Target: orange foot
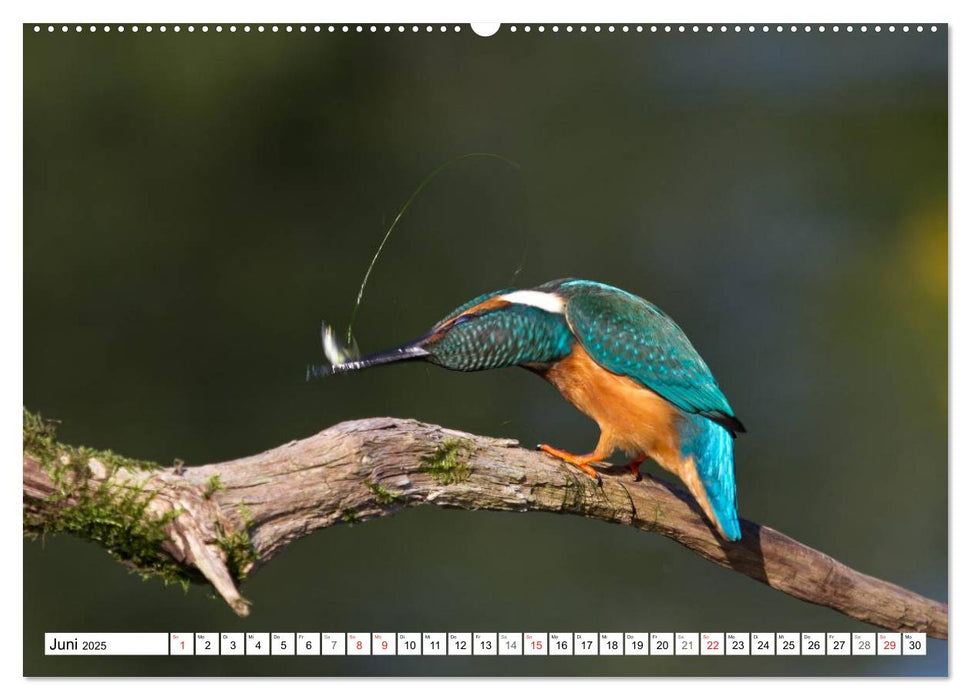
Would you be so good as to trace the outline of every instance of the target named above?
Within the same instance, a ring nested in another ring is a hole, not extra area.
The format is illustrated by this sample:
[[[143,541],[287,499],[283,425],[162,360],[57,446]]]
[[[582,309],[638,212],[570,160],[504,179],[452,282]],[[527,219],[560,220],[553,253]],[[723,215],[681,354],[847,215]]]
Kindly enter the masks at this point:
[[[545,444],[540,444],[537,448],[543,451],[578,468],[596,481],[599,486],[602,486],[602,480],[600,474],[589,463],[597,461],[603,457],[596,453],[592,453],[584,455],[576,455],[550,446]]]
[[[641,481],[642,477],[639,469],[642,462],[646,460],[647,455],[642,453],[636,457],[625,465],[624,466],[631,471],[634,477],[634,481]]]

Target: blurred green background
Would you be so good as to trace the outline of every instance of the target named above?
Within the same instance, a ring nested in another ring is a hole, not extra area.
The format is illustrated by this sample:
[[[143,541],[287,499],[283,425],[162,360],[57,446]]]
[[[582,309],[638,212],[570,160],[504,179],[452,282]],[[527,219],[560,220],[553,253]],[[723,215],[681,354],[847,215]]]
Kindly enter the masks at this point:
[[[595,444],[597,428],[537,378],[516,369],[468,375],[412,364],[305,384],[306,362],[321,360],[319,322],[346,323],[359,280],[388,223],[425,175],[448,158],[471,151],[496,152],[521,164],[518,171],[495,159],[466,159],[440,175],[406,213],[376,267],[355,328],[364,352],[411,339],[464,300],[510,283],[526,286],[569,275],[606,281],[653,300],[677,320],[706,359],[749,432],[736,443],[740,510],[861,570],[947,601],[947,33],[793,33],[508,32],[484,39],[470,32],[256,33],[40,32],[24,28],[24,399],[26,407],[62,421],[61,439],[167,463],[199,464],[251,454],[348,419],[384,415],[412,417],[468,431],[583,451]],[[631,674],[946,674],[948,644],[931,640],[926,658],[45,658],[41,651],[44,631],[857,631],[873,629],[714,566],[661,537],[575,517],[447,511],[429,506],[373,522],[321,531],[294,544],[243,586],[254,613],[242,621],[203,587],[183,590],[133,576],[96,545],[66,537],[24,542],[24,670],[26,674]]]

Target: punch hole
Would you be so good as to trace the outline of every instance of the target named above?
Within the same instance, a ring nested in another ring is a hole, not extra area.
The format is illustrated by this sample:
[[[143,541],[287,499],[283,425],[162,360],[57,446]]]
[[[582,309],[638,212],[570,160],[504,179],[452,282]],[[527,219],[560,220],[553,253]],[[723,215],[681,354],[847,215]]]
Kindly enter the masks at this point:
[[[500,23],[472,23],[471,26],[473,32],[478,36],[486,38],[495,35],[499,30],[501,26]]]

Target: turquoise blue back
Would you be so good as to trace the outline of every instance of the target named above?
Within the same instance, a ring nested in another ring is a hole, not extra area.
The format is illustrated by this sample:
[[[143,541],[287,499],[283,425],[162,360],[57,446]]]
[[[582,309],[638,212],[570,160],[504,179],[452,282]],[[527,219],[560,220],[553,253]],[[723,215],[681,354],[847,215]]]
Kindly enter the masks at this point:
[[[599,364],[612,372],[631,377],[684,411],[703,415],[723,424],[734,432],[744,430],[708,367],[680,328],[659,309],[645,300],[619,289],[598,283],[580,280],[570,280],[543,284],[567,298],[566,317],[572,330],[590,356]]]

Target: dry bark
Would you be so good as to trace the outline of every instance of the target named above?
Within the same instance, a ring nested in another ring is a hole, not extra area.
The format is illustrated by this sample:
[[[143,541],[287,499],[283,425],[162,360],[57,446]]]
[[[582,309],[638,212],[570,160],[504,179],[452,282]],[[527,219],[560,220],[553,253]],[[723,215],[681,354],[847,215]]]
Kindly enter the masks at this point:
[[[149,506],[157,515],[180,507],[180,514],[165,526],[170,539],[162,545],[175,561],[202,574],[239,615],[246,615],[250,605],[237,590],[237,575],[263,564],[293,540],[330,525],[393,514],[404,508],[423,504],[470,509],[569,513],[632,526],[671,538],[711,562],[746,575],[794,597],[831,608],[852,617],[889,630],[926,632],[931,637],[948,638],[948,606],[859,572],[768,527],[742,519],[743,539],[731,544],[719,538],[687,493],[647,476],[637,483],[621,468],[604,473],[602,486],[546,454],[521,448],[516,441],[476,436],[410,420],[376,418],[340,423],[316,435],[250,457],[204,466],[136,473],[126,469],[107,470],[95,459],[89,460],[91,486],[107,480],[157,492]],[[40,460],[24,452],[24,513],[43,518],[56,485]],[[234,571],[224,545],[226,533],[248,533],[251,550],[240,571]]]

